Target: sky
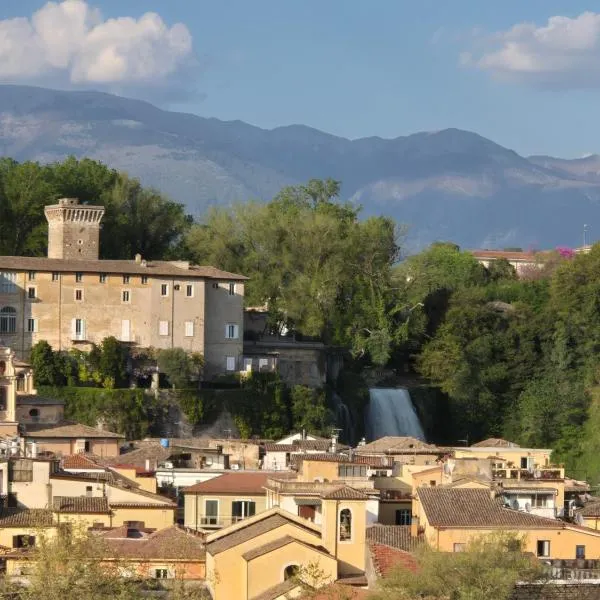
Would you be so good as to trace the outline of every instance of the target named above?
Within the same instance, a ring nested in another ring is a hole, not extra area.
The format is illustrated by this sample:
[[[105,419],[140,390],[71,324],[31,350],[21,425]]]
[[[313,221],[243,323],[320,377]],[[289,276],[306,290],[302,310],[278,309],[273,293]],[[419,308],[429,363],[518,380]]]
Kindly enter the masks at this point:
[[[1,0],[0,5],[0,82],[70,89],[95,89],[144,99],[162,107],[227,120],[240,120],[265,128],[299,123],[349,138],[376,136],[387,138],[453,127],[474,131],[524,155],[543,154],[572,158],[600,152],[600,2],[569,0],[382,0],[87,0]]]

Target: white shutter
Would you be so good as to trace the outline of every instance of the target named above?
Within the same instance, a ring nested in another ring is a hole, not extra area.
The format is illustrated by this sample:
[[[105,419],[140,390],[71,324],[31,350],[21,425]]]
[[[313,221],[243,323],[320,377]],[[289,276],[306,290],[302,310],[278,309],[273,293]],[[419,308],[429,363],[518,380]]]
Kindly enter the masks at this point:
[[[168,336],[169,334],[169,322],[167,321],[159,321],[159,335],[164,336]]]
[[[87,340],[86,331],[86,322],[83,318],[81,321],[81,339],[83,340]]]
[[[239,329],[238,325],[234,325],[234,339],[239,339]]]
[[[228,339],[229,339],[229,324],[226,324],[225,327],[225,338]]]
[[[226,367],[227,371],[235,371],[235,357],[230,356],[226,356]]]
[[[76,321],[77,321],[74,317],[71,321],[71,339],[75,340],[76,339],[77,339],[76,325]]]
[[[186,321],[185,324],[185,336],[188,337],[193,337],[194,335],[194,322],[192,321]]]
[[[122,323],[121,340],[125,342],[129,342],[130,340],[130,320],[124,319],[123,318]]]

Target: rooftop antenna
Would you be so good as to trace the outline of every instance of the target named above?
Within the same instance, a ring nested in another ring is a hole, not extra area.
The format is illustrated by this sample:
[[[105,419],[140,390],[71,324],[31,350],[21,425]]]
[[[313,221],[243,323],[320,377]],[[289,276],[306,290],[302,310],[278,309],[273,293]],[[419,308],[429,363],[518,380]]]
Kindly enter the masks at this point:
[[[466,439],[461,439],[457,440],[457,442],[462,443],[464,443],[465,446],[468,446],[469,444],[469,439],[467,435]]]
[[[583,248],[585,249],[587,246],[587,233],[589,229],[589,225],[588,224],[584,224],[583,227]]]

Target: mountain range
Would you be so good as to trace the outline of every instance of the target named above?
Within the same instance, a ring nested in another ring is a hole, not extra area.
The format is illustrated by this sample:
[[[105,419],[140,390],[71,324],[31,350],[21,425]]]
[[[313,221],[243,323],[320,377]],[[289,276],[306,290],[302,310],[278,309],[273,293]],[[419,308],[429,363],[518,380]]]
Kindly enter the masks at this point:
[[[238,121],[227,121],[162,110],[149,103],[98,92],[59,91],[25,86],[0,85],[0,154],[18,160],[57,161],[69,155],[95,158],[140,179],[144,185],[154,186],[186,206],[193,215],[201,215],[211,204],[224,204],[251,199],[269,199],[284,185],[305,182],[309,179],[331,177],[341,181],[343,198],[362,205],[365,215],[385,214],[408,226],[408,249],[416,249],[436,240],[451,240],[464,247],[479,248],[580,246],[584,224],[588,224],[592,240],[596,226],[600,231],[600,157],[595,155],[575,160],[540,156],[524,157],[475,133],[456,129],[419,133],[387,140],[377,137],[349,140],[298,124],[266,130]]]

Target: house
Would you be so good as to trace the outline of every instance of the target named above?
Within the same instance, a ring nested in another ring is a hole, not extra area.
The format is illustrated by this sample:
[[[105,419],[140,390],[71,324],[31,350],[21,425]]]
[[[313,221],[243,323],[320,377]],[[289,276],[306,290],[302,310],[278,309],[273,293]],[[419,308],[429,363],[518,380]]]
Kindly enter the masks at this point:
[[[469,541],[478,536],[498,532],[514,532],[525,537],[523,551],[532,553],[540,559],[559,559],[563,560],[600,556],[600,531],[575,525],[556,519],[550,519],[504,507],[493,491],[483,489],[461,488],[425,487],[418,489],[413,509],[412,535],[421,536],[434,549],[446,552],[456,552],[464,550]]]
[[[225,473],[219,476],[183,489],[184,501],[184,526],[193,530],[210,529],[216,529],[228,526],[266,510],[266,492],[265,487],[270,473],[262,471],[251,472],[247,471]]]
[[[293,576],[298,576],[311,586],[318,588],[348,578],[360,585],[366,585],[366,495],[345,485],[321,495],[322,513],[322,526],[277,507],[270,509],[231,526],[210,534],[206,537],[206,557],[207,583],[215,600],[248,600],[252,598],[281,598],[287,592],[291,598],[301,590]],[[310,565],[319,565],[319,578],[312,579]]]
[[[507,468],[527,470],[534,470],[541,467],[547,467],[551,465],[551,459],[552,449],[523,448],[514,443],[499,439],[490,439],[472,445],[468,447],[456,447],[452,448],[452,454],[454,458],[481,458],[498,457],[502,462],[506,463]]]
[[[534,269],[541,269],[544,265],[544,259],[548,257],[549,252],[517,251],[483,250],[472,250],[471,253],[478,262],[487,268],[495,261],[505,259],[514,268],[517,275],[522,276]]]
[[[583,507],[579,508],[574,511],[576,522],[586,527],[596,530],[600,530],[599,524],[600,522],[600,500],[596,499],[586,503]]]
[[[339,443],[335,435],[330,439],[313,436],[300,437],[296,434],[275,442],[264,444],[264,456],[262,462],[262,468],[275,471],[280,470],[284,470],[292,468],[296,460],[304,455],[324,454],[329,453],[333,454],[345,452],[348,452],[349,447]]]
[[[34,509],[26,510],[13,507],[9,508],[0,508],[0,546],[17,549],[35,546],[37,537],[42,533],[50,536],[55,534],[57,530],[57,525],[53,517],[52,511],[44,509]]]
[[[435,465],[438,458],[444,455],[448,450],[440,448],[413,437],[407,436],[385,436],[372,442],[359,444],[355,451],[357,455],[373,456],[389,458],[395,462],[401,462],[406,464],[425,465]]]
[[[64,198],[44,209],[48,224],[48,257],[0,256],[0,345],[11,345],[20,359],[25,359],[36,342],[46,339],[55,350],[86,349],[110,336],[139,347],[171,348],[178,347],[203,354],[205,359],[204,378],[240,370],[243,350],[243,302],[245,277],[211,267],[190,265],[187,261],[149,261],[138,255],[130,260],[99,260],[100,226],[104,213],[104,207],[80,204],[77,199]]]

